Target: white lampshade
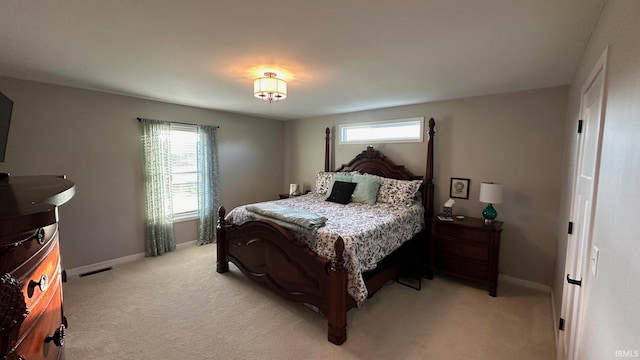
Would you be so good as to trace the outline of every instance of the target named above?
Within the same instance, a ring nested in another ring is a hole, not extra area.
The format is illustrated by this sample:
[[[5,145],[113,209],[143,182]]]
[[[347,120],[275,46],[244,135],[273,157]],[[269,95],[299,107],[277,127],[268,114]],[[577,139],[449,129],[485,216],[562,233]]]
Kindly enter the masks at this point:
[[[497,204],[502,203],[503,197],[502,184],[488,183],[482,182],[480,188],[479,201],[485,203],[493,204]]]
[[[265,101],[273,102],[286,99],[287,95],[287,83],[282,79],[276,78],[276,74],[271,72],[267,72],[264,77],[258,78],[254,80],[254,96]]]

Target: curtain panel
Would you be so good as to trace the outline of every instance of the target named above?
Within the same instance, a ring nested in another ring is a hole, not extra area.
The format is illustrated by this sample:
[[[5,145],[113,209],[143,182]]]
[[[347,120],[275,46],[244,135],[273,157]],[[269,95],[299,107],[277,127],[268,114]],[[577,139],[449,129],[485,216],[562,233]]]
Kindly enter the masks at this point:
[[[159,256],[175,250],[176,244],[173,223],[170,156],[170,123],[151,119],[140,119],[142,126],[142,136],[145,200],[146,225],[145,232],[145,256]]]
[[[217,127],[198,125],[198,142],[197,155],[198,159],[197,163],[198,169],[198,214],[199,220],[197,244],[200,245],[211,243],[216,241],[216,227],[218,219],[218,214],[217,210],[220,205],[219,184],[219,169],[217,145]]]

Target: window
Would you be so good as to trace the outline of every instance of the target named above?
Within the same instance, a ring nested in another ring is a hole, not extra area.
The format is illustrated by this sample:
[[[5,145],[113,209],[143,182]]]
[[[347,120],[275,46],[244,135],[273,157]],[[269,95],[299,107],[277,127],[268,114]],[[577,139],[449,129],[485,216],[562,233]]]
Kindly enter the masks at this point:
[[[171,126],[171,140],[170,144],[171,160],[171,181],[173,204],[174,220],[182,220],[197,218],[198,205],[197,146],[198,137],[197,126],[178,124],[173,123]]]
[[[343,125],[339,125],[340,143],[369,143],[373,142],[378,143],[401,142],[423,142],[423,136],[424,116],[415,118],[401,119],[367,123],[363,123]]]

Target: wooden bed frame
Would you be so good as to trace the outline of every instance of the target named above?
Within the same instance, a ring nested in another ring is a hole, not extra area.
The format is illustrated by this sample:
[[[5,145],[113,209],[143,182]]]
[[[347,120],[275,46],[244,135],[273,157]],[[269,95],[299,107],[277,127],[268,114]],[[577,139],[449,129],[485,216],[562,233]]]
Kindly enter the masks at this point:
[[[225,221],[226,209],[220,206],[217,230],[217,273],[229,272],[229,261],[236,265],[247,278],[271,288],[275,292],[287,299],[316,306],[328,319],[328,340],[338,346],[347,340],[347,312],[356,305],[356,301],[347,292],[347,271],[344,266],[344,244],[341,237],[335,243],[336,258],[332,261],[317,255],[305,244],[296,240],[289,231],[270,221],[250,221],[240,225],[234,225]],[[423,179],[422,191],[425,210],[425,229],[379,263],[376,269],[363,274],[370,297],[389,281],[397,278],[403,270],[416,263],[420,265],[420,278],[423,274],[431,280],[433,276],[433,246],[430,240],[429,224],[433,214],[433,145],[435,121],[430,118],[425,177],[415,176],[403,167],[395,164],[370,146],[347,164],[340,167],[335,171],[356,171],[404,180]],[[330,131],[327,127],[325,146],[325,171],[329,171]]]

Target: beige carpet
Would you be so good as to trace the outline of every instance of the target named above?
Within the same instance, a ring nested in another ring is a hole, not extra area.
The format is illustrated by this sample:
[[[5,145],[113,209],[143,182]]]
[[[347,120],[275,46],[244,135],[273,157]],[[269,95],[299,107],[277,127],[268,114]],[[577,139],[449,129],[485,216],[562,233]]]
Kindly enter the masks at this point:
[[[441,276],[432,281],[424,280],[421,292],[396,284],[388,285],[360,308],[349,312],[348,340],[343,346],[336,346],[326,341],[327,334],[326,319],[302,306],[289,302],[250,282],[232,265],[231,272],[223,275],[215,273],[215,245],[187,245],[173,253],[157,258],[148,258],[118,267],[110,271],[71,280],[64,286],[65,310],[69,322],[65,350],[66,360],[113,359],[420,359],[553,359],[555,355],[550,295],[507,283],[500,283],[497,299],[490,297],[485,290]]]

